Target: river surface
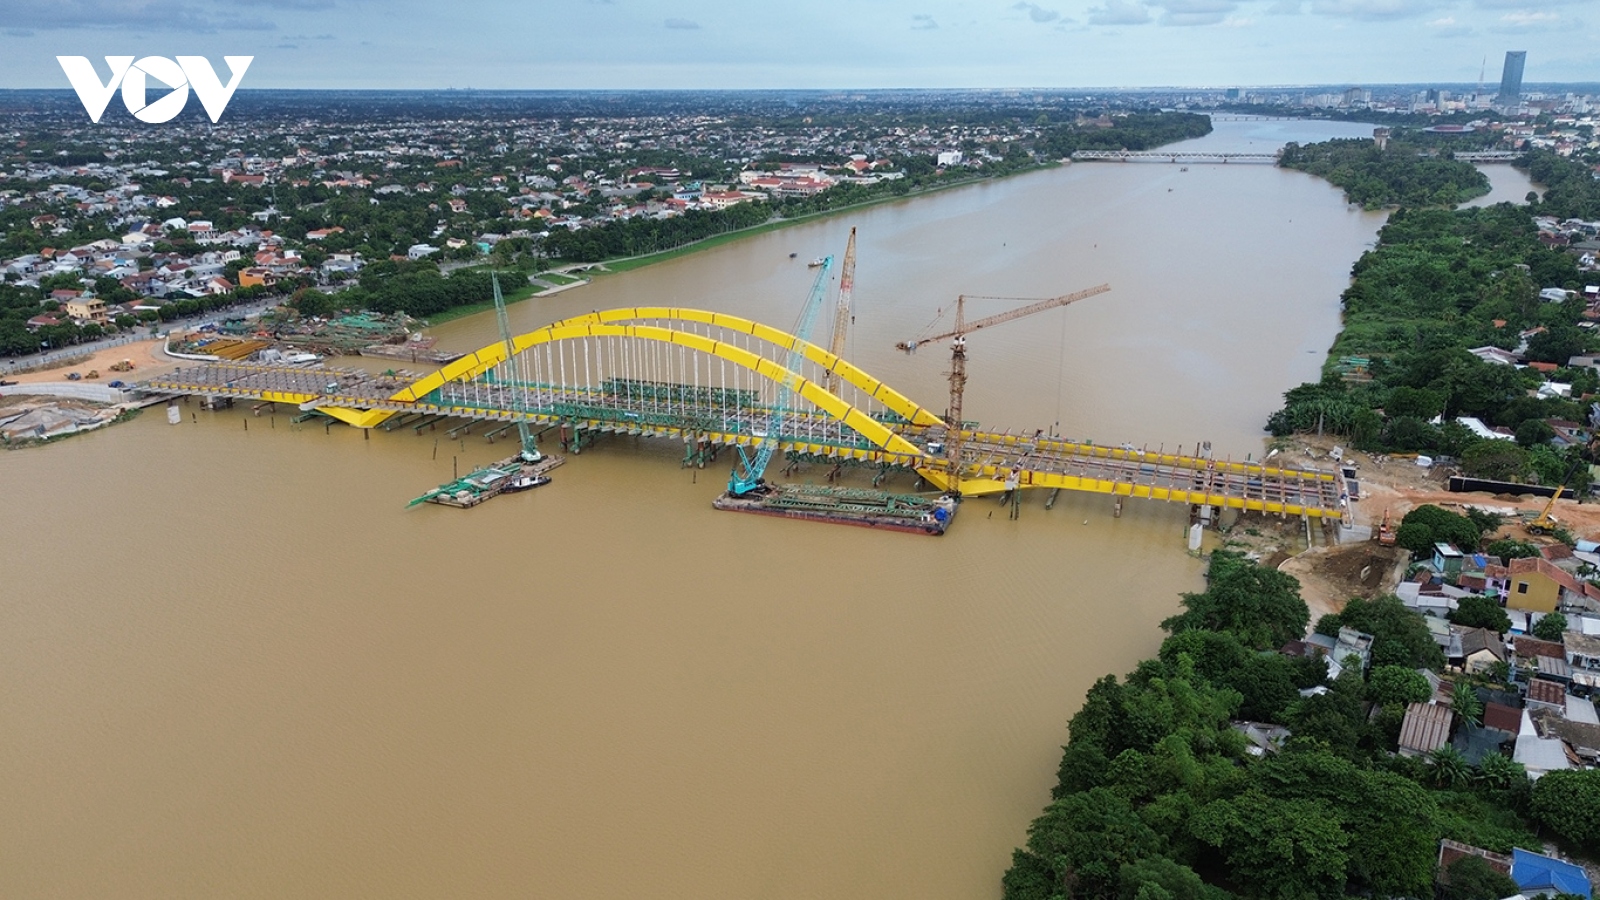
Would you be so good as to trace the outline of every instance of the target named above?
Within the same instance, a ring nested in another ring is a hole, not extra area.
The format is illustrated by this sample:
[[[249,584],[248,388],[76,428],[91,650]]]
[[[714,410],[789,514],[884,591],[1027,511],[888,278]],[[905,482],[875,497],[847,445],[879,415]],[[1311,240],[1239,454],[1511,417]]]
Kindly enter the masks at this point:
[[[1200,564],[1183,553],[1184,508],[1133,501],[1118,520],[1103,497],[1030,498],[1016,522],[992,502],[968,502],[944,539],[724,514],[710,509],[726,470],[680,470],[676,444],[616,437],[568,462],[551,486],[465,511],[404,505],[423,490],[507,451],[479,439],[331,429],[190,406],[176,428],[157,409],[124,426],[0,458],[0,894],[10,898],[313,897],[988,898],[1049,792],[1067,721],[1092,681],[1151,654],[1181,592],[1200,588]],[[892,343],[916,336],[959,293],[1042,298],[1109,281],[1113,292],[973,336],[966,413],[993,428],[1056,427],[1070,436],[1173,447],[1203,440],[1236,459],[1261,452],[1261,426],[1285,389],[1315,375],[1338,326],[1338,293],[1381,222],[1314,177],[1256,165],[1081,164],[953,190],[782,230],[511,307],[518,330],[596,308],[684,304],[790,325],[812,281],[804,260],[842,251],[849,227],[859,227],[858,311],[848,355],[930,408],[944,408],[943,351],[901,356]],[[1368,126],[1229,121],[1194,146],[1223,151],[1370,133]],[[443,343],[465,349],[494,340],[492,314],[440,326]]]

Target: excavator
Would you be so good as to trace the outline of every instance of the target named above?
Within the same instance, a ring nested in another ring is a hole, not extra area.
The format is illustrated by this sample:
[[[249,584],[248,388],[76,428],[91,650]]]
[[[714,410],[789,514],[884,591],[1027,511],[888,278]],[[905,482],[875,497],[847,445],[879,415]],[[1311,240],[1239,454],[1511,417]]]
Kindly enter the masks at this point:
[[[1390,509],[1386,508],[1381,522],[1379,527],[1378,538],[1378,543],[1382,546],[1393,546],[1397,540],[1391,524],[1391,514]]]

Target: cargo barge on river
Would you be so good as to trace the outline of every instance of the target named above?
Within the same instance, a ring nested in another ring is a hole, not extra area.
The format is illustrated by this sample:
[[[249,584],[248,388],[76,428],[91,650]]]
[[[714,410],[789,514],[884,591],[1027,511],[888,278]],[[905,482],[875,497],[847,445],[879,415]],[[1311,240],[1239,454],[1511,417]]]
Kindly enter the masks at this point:
[[[549,483],[548,472],[563,464],[565,459],[562,455],[542,456],[531,462],[519,454],[477,469],[467,475],[433,489],[410,502],[408,508],[425,503],[432,503],[459,508],[471,508],[503,493],[512,493]]]
[[[805,484],[774,484],[763,482],[757,488],[741,495],[725,492],[712,502],[715,509],[941,536],[950,525],[958,504],[957,499],[946,495],[896,494],[872,489]]]

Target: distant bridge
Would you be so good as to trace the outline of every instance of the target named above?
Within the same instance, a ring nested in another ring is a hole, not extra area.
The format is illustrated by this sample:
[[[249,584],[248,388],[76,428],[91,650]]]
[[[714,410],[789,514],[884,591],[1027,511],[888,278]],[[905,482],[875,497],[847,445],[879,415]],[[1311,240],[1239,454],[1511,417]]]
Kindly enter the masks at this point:
[[[944,455],[951,424],[830,351],[781,331],[737,316],[682,308],[652,307],[589,313],[486,347],[419,379],[346,370],[227,362],[187,367],[136,385],[143,392],[285,403],[366,429],[398,420],[419,429],[444,418],[510,423],[520,420],[552,424],[570,453],[604,432],[681,439],[687,465],[703,465],[714,446],[755,445],[772,438],[799,459],[861,463],[885,470],[914,471],[933,486],[975,496],[1025,488],[1062,489],[1336,520],[1346,511],[1343,481],[1330,474],[1214,459],[1200,450],[1101,446],[1030,433],[994,433],[963,427],[959,461]],[[788,382],[799,401],[769,434],[779,385]],[[786,368],[796,346],[803,356],[796,370]],[[837,378],[837,392],[824,386]]]
[[[1484,151],[1482,152],[1458,152],[1454,154],[1454,159],[1477,164],[1494,163],[1511,163],[1523,154],[1512,151]]]
[[[1253,153],[1167,150],[1163,151],[1110,151],[1078,150],[1071,155],[1072,161],[1093,161],[1214,164],[1240,163],[1263,164],[1276,164],[1282,151],[1272,153]]]

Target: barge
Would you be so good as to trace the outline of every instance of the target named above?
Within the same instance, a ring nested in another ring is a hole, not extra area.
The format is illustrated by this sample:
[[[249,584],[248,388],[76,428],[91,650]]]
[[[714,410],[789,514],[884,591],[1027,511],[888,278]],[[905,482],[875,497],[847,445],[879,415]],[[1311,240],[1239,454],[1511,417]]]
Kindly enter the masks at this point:
[[[432,503],[459,508],[471,508],[503,493],[512,493],[549,483],[548,472],[563,464],[565,460],[563,456],[543,456],[531,462],[519,454],[477,469],[467,475],[433,489],[410,502],[408,508],[425,503]]]
[[[941,536],[950,525],[958,504],[957,499],[946,495],[895,494],[872,489],[803,484],[773,484],[762,481],[756,488],[741,495],[725,492],[712,502],[715,509]]]

